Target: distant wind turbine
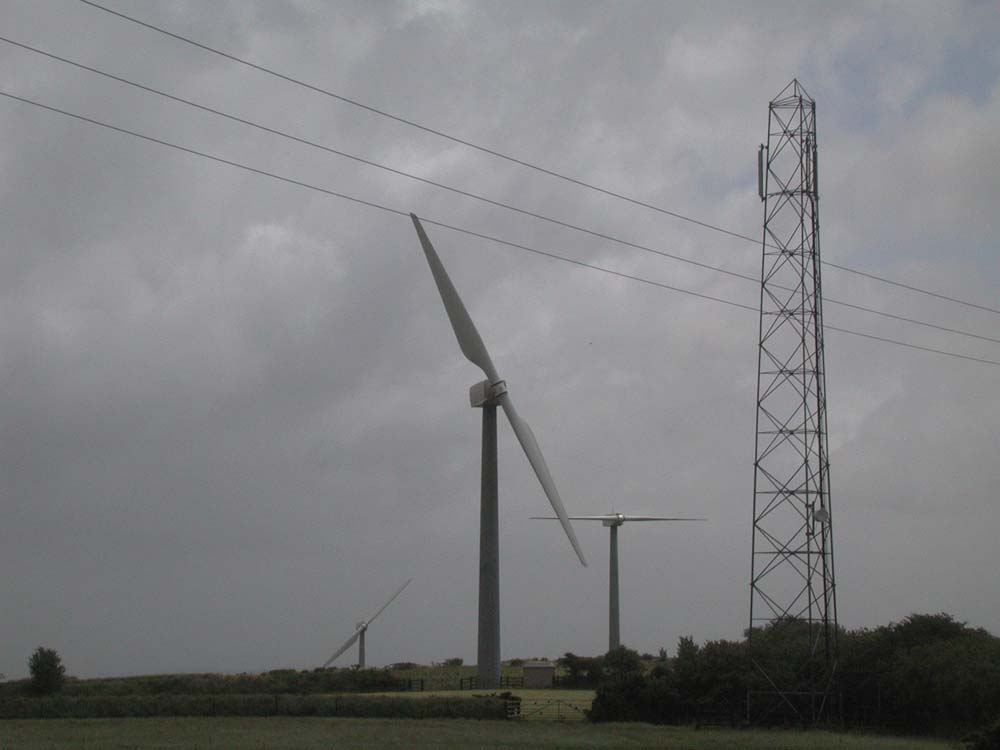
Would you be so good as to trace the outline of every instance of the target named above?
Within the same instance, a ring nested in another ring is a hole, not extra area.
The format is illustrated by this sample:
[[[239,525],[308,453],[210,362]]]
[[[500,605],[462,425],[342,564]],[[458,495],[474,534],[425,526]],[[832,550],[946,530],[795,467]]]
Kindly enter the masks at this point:
[[[573,548],[584,567],[586,562],[540,448],[529,426],[517,413],[508,393],[505,381],[501,379],[473,322],[416,215],[410,215],[461,350],[468,360],[482,369],[487,378],[470,389],[471,406],[483,409],[480,541],[480,567],[478,620],[477,685],[480,689],[498,687],[500,674],[498,503],[496,405],[501,406]]]
[[[621,645],[620,634],[619,573],[619,566],[618,541],[617,536],[618,528],[626,522],[653,521],[706,521],[702,518],[660,517],[629,515],[618,513],[587,516],[570,516],[570,520],[601,521],[605,527],[610,527],[609,616],[609,651]],[[533,520],[557,520],[553,517],[532,517]]]
[[[359,641],[359,658],[358,665],[361,669],[365,667],[365,635],[368,627],[411,582],[414,579],[410,578],[373,614],[368,618],[357,623],[355,633],[323,664],[323,668],[327,668],[352,645],[355,641]]]

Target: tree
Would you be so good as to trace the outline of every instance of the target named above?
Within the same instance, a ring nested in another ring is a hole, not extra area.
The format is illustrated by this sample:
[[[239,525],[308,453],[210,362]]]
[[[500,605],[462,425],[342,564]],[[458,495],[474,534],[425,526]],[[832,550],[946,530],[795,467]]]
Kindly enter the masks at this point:
[[[39,646],[29,659],[29,670],[31,677],[30,683],[32,691],[41,695],[47,695],[59,691],[65,680],[65,669],[58,654],[55,650]]]
[[[622,645],[608,651],[602,658],[602,666],[605,679],[626,679],[632,676],[643,674],[643,666],[639,653]]]
[[[571,651],[567,653],[557,661],[567,672],[565,680],[565,685],[578,687],[597,684],[601,677],[602,657],[584,657],[575,655]]]
[[[657,664],[649,674],[645,672],[638,652],[620,646],[607,652],[602,659],[602,676],[588,716],[592,721],[641,721],[655,723],[676,723],[681,719],[682,707],[673,672],[666,664]]]
[[[892,623],[888,626],[895,650],[910,649],[936,641],[959,639],[966,635],[971,629],[966,628],[966,623],[957,621],[949,614],[944,612],[935,614],[923,614],[913,613],[898,623]]]

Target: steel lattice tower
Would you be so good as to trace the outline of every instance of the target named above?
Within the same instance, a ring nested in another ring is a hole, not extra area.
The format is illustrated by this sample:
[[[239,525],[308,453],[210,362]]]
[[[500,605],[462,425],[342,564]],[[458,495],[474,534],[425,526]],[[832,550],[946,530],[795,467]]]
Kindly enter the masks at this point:
[[[812,724],[830,714],[837,657],[837,626],[827,434],[827,416],[821,288],[815,102],[795,79],[769,105],[768,140],[758,153],[759,193],[764,203],[752,540],[748,650],[754,669],[753,685],[748,694],[748,718],[753,722],[782,719]]]

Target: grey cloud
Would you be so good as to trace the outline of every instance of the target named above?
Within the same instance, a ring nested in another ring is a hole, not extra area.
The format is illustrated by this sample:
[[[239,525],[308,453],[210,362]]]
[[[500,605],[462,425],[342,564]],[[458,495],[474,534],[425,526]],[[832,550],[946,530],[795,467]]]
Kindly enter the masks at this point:
[[[480,374],[460,357],[408,221],[0,100],[2,188],[9,228],[0,255],[0,433],[4,521],[0,529],[2,673],[17,677],[40,642],[58,649],[75,675],[317,666],[362,615],[412,574],[414,583],[368,635],[372,662],[474,657],[479,423],[465,392]],[[797,74],[817,99],[823,166],[824,257],[990,303],[998,281],[994,259],[997,183],[986,166],[997,126],[996,19],[909,3],[881,10],[862,5],[676,6],[579,4],[177,4],[155,7],[120,1],[115,7],[366,102],[561,171],[757,237],[760,231],[753,158],[766,124],[767,101]],[[431,226],[432,237],[540,442],[570,509],[695,513],[711,518],[697,529],[627,529],[622,542],[623,636],[641,650],[672,649],[678,636],[737,637],[746,625],[757,321],[750,313],[558,263]],[[940,608],[997,632],[1000,618],[985,571],[995,568],[995,369],[829,333],[827,356],[841,617],[850,628]],[[68,1],[54,6],[15,1],[4,10],[9,36],[324,143],[604,232],[755,276],[760,248],[596,195],[273,80]],[[5,89],[311,183],[616,269],[754,305],[756,286],[609,244],[307,150],[3,47]],[[500,434],[504,657],[597,652],[605,641],[606,533],[579,528],[592,567],[582,570],[556,529],[528,519],[547,504],[506,426]],[[993,334],[996,319],[828,270],[827,295]],[[829,307],[828,322],[995,359],[997,348]],[[859,101],[905,84],[909,87],[895,104]],[[946,73],[978,60],[977,82]]]

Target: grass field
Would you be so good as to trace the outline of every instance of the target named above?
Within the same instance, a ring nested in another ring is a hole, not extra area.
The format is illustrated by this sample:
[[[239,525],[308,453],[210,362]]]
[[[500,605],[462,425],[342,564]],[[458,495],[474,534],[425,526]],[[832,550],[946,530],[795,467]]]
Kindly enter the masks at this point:
[[[588,689],[527,689],[517,688],[509,691],[521,699],[521,717],[529,720],[586,721],[585,711],[590,709],[596,691]],[[429,696],[440,696],[452,698],[466,698],[471,699],[476,695],[491,691],[442,691],[433,691],[402,693],[387,693],[381,694],[388,696],[417,698]]]
[[[528,688],[514,688],[509,690],[492,690],[488,691],[472,690],[437,690],[402,692],[368,693],[368,695],[381,695],[393,697],[402,697],[417,698],[435,696],[458,698],[472,698],[478,695],[508,692],[525,700],[550,700],[554,699],[570,701],[583,701],[592,702],[596,694],[593,689]]]
[[[956,750],[959,745],[940,741],[798,731],[743,731],[662,727],[640,724],[604,724],[507,721],[333,719],[280,717],[276,718],[184,718],[162,719],[20,720],[0,721],[0,747],[4,750],[61,750],[68,747],[90,750],[208,750],[238,749],[269,750],[348,750],[356,748],[402,749],[407,748],[475,748],[503,750],[529,748],[569,750],[579,748],[700,750]]]

